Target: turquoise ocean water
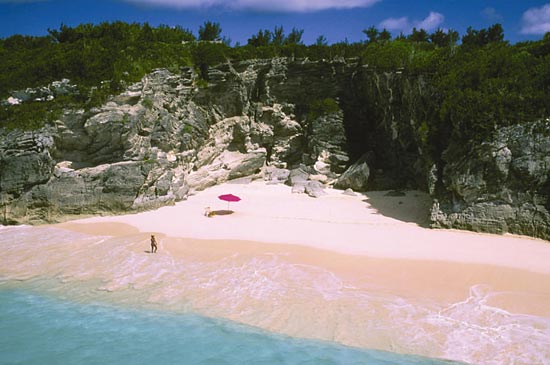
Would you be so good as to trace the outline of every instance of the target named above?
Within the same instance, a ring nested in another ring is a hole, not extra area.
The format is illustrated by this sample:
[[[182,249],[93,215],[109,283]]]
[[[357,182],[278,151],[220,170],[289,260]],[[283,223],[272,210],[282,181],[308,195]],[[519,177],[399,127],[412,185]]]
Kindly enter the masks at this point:
[[[356,349],[325,342],[297,339],[272,334],[229,322],[188,314],[174,314],[157,311],[129,309],[100,303],[76,303],[25,289],[0,286],[0,364],[197,364],[371,364],[376,365],[449,364],[443,361],[376,351]]]

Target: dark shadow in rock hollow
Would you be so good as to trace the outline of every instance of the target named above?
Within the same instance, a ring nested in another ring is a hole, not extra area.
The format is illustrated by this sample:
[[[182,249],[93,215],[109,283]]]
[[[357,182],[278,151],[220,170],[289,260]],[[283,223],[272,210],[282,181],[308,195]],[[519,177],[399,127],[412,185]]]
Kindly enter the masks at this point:
[[[430,196],[424,192],[413,190],[415,191],[371,191],[364,193],[365,199],[362,201],[370,204],[372,208],[376,209],[379,214],[405,222],[410,223],[415,223],[422,227],[429,227],[430,223],[430,209],[432,205],[432,200]]]

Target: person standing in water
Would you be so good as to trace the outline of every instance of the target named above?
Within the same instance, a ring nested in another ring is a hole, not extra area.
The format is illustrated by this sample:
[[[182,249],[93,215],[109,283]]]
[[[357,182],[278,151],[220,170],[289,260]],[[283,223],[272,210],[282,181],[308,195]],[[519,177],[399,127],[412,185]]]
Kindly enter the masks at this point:
[[[156,235],[151,235],[151,253],[156,253],[158,248],[157,242],[155,236]]]

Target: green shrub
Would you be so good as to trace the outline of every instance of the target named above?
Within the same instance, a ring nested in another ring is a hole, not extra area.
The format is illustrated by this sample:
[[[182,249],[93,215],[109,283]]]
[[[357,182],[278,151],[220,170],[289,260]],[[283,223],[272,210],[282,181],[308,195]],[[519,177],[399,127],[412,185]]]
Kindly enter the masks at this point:
[[[152,109],[153,107],[153,101],[149,98],[147,97],[142,100],[142,104],[144,107],[148,109]]]
[[[196,81],[196,86],[199,88],[204,89],[208,88],[208,81],[207,81],[203,79],[199,79],[197,80]]]
[[[308,109],[308,119],[313,120],[318,118],[322,116],[332,114],[341,111],[337,101],[332,98],[324,98],[326,99],[315,100],[309,104]]]

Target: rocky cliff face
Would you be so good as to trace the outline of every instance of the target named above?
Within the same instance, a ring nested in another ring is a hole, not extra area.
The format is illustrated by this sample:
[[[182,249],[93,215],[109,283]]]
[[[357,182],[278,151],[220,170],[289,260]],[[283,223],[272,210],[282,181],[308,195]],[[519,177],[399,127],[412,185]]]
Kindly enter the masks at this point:
[[[251,176],[264,176],[277,182],[286,180],[290,169],[309,164],[308,175],[321,175],[320,180],[326,181],[345,168],[347,161],[342,112],[337,110],[309,121],[304,115],[308,103],[319,98],[337,95],[349,73],[345,62],[322,63],[294,62],[284,59],[244,62],[236,65],[225,64],[209,70],[209,85],[204,85],[192,69],[186,68],[176,75],[161,69],[150,74],[101,107],[91,110],[67,110],[55,124],[34,132],[0,131],[0,192],[3,223],[54,221],[65,215],[116,213],[153,208],[184,199],[191,192],[232,179]],[[328,137],[323,125],[333,129]],[[338,140],[331,142],[335,130]]]
[[[457,158],[450,147],[443,156],[446,162],[443,172],[443,181],[447,193],[434,202],[431,214],[434,227],[448,227],[491,232],[511,232],[550,239],[550,119],[536,122],[503,128],[495,132],[492,139],[478,145],[468,153]]]
[[[324,184],[357,190],[419,188],[430,192],[435,199],[431,215],[434,226],[517,233],[550,238],[550,160],[550,137],[548,120],[496,131],[494,138],[479,145],[477,149],[455,159],[457,146],[450,146],[439,156],[425,149],[426,136],[422,123],[436,112],[428,101],[436,94],[424,77],[373,71],[352,61],[313,62],[284,59],[271,59],[222,64],[209,70],[207,86],[190,67],[176,74],[163,69],[156,70],[101,107],[90,110],[67,110],[54,124],[33,132],[0,130],[0,202],[2,223],[55,221],[71,214],[111,214],[154,208],[184,199],[192,192],[236,178],[257,177],[277,183],[286,181],[294,186],[293,191],[320,197]]]
[[[535,121],[495,130],[492,137],[471,147],[452,140],[449,145],[430,146],[426,144],[425,120],[433,120],[438,111],[430,100],[438,94],[423,75],[412,76],[399,73],[377,73],[365,68],[360,68],[351,80],[352,85],[343,99],[350,156],[355,160],[361,155],[358,162],[366,161],[373,175],[368,178],[368,189],[392,189],[415,187],[430,193],[434,200],[430,215],[432,226],[438,228],[453,228],[496,233],[515,233],[550,239],[550,120]]]

